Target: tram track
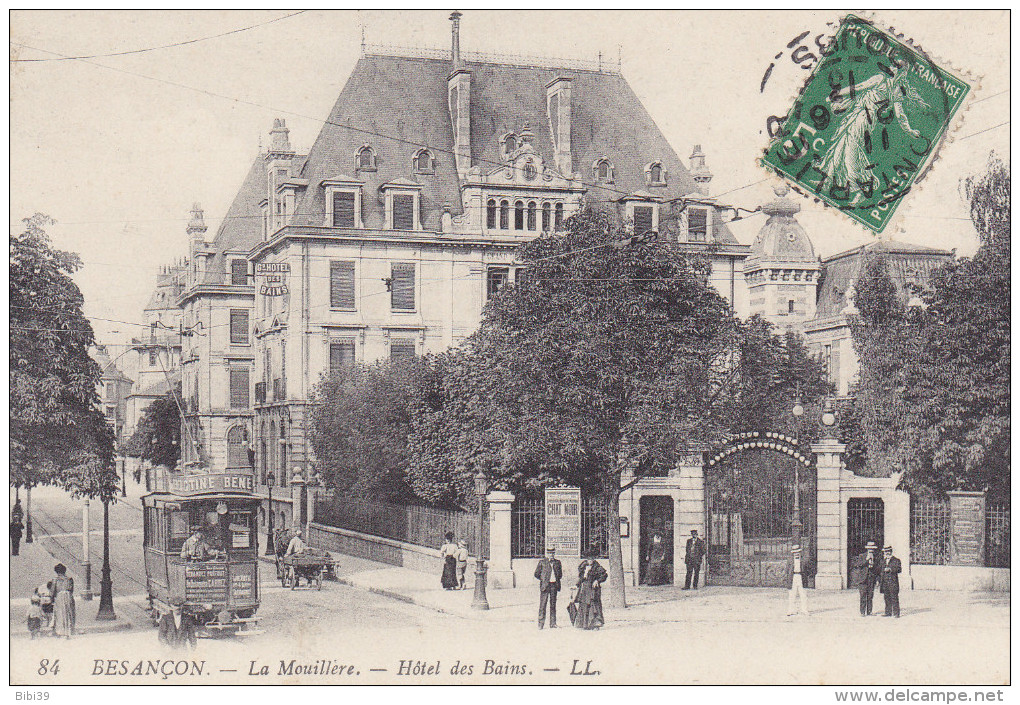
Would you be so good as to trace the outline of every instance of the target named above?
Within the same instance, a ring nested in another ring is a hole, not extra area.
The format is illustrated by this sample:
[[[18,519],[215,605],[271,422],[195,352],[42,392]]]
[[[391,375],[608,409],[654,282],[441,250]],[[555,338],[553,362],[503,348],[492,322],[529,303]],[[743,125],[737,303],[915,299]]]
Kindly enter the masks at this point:
[[[63,538],[76,533],[70,531],[44,509],[35,506],[32,511],[34,525],[41,530],[41,538],[46,538],[49,544],[55,546],[60,552],[68,557],[69,562],[80,567],[84,561],[82,554],[67,546],[53,534],[63,534]],[[147,585],[123,569],[111,563],[111,570],[141,588],[143,593],[147,591]],[[48,523],[59,531],[52,531],[44,525]],[[62,560],[47,548],[48,552],[57,560]],[[40,515],[45,516],[45,522],[39,523]]]

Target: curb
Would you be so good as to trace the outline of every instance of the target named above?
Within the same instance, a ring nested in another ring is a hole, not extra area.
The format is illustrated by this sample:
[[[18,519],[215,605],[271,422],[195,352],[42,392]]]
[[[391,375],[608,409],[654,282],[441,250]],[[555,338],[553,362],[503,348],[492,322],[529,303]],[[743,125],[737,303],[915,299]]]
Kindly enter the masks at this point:
[[[126,620],[119,619],[107,625],[91,625],[81,628],[76,628],[74,637],[98,634],[113,633],[132,630],[136,628],[134,624]],[[10,634],[10,639],[16,639],[31,640],[31,636],[28,632],[18,632]],[[49,635],[38,638],[43,641],[50,638],[55,638]]]
[[[399,601],[408,604],[412,604],[438,613],[467,619],[471,617],[461,613],[442,608],[399,592],[371,586],[367,586],[351,580],[345,577],[338,577],[334,581],[353,588],[365,591]]]

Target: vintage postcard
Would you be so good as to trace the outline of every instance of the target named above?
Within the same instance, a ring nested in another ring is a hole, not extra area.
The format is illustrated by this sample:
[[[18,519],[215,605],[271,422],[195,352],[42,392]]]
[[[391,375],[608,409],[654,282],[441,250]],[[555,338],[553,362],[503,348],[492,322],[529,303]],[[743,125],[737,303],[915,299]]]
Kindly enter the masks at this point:
[[[1010,683],[1010,56],[1009,11],[450,11],[13,11],[10,15],[9,517],[10,683],[16,700],[49,701],[51,686],[510,685],[824,686],[784,691],[784,700],[1001,701]],[[136,689],[113,687],[112,698],[137,698]]]

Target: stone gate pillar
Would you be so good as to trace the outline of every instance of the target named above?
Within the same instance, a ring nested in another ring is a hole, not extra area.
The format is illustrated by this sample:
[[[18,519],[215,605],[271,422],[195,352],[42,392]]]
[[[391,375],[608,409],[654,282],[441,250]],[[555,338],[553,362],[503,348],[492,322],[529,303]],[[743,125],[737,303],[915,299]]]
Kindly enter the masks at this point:
[[[682,585],[685,574],[685,559],[686,542],[690,535],[691,530],[697,530],[704,541],[708,542],[708,530],[706,523],[704,463],[702,453],[692,453],[684,457],[678,468],[680,480],[680,489],[676,507],[674,543],[674,584]],[[707,566],[703,566],[699,579],[700,585],[704,585],[708,574]]]
[[[845,445],[834,439],[824,439],[810,446],[816,457],[817,481],[817,569],[815,584],[817,589],[839,589],[843,587],[840,567],[842,539],[841,530],[841,517],[842,507],[840,493],[840,473]]]
[[[511,511],[515,495],[507,491],[492,491],[486,497],[489,513],[489,548],[488,575],[489,585],[498,589],[515,587],[515,576],[512,565],[511,536]]]

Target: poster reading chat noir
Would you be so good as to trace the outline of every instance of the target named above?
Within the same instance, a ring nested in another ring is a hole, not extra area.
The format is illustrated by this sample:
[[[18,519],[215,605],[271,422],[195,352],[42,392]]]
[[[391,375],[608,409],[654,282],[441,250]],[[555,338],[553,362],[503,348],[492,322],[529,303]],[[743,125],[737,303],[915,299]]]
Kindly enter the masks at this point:
[[[581,493],[579,488],[546,488],[545,493],[545,514],[546,548],[555,548],[557,555],[567,557],[579,557],[581,536]]]

